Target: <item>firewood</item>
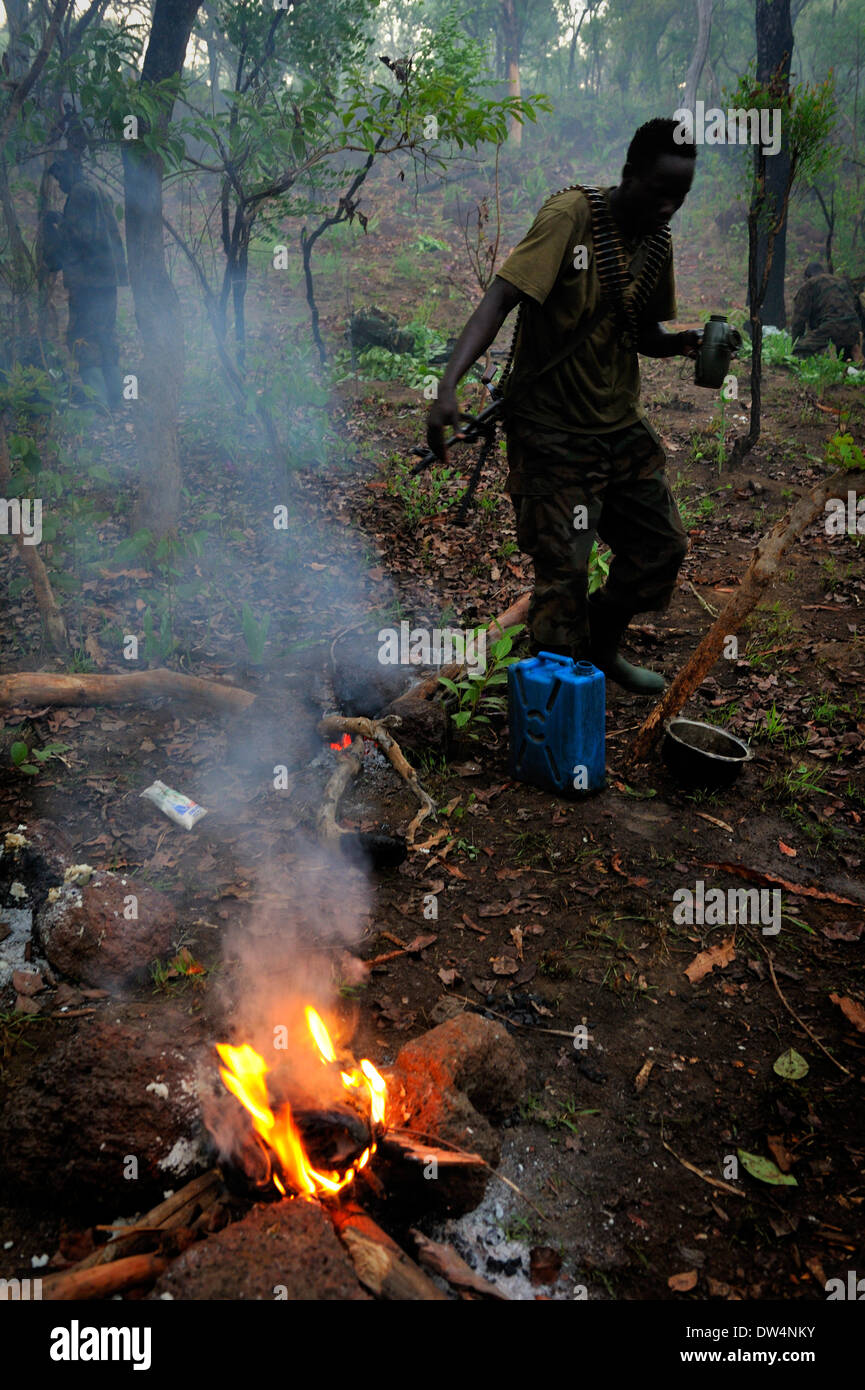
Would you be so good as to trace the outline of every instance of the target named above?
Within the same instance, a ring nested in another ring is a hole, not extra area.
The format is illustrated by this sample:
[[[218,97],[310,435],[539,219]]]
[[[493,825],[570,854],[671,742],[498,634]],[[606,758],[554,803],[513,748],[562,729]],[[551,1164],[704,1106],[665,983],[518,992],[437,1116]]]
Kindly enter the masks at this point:
[[[377,1297],[394,1301],[446,1301],[447,1297],[376,1223],[357,1205],[349,1203],[329,1210],[335,1228],[353,1263],[358,1277],[362,1284]]]
[[[317,828],[319,836],[326,841],[335,841],[344,833],[337,822],[336,815],[338,804],[350,781],[358,775],[362,767],[363,747],[362,737],[354,737],[351,746],[341,753],[339,761],[324,790],[321,804],[317,817]]]
[[[441,1276],[457,1290],[465,1290],[485,1297],[503,1301],[510,1301],[507,1296],[478,1274],[450,1247],[432,1240],[413,1228],[410,1233],[415,1242],[420,1263]]]
[[[169,1260],[158,1254],[151,1253],[131,1256],[100,1267],[78,1268],[44,1279],[42,1285],[42,1299],[52,1301],[84,1300],[108,1297],[134,1287],[153,1283],[169,1264]]]
[[[484,1168],[488,1166],[479,1155],[463,1151],[446,1150],[424,1142],[410,1135],[394,1130],[388,1130],[381,1141],[382,1151],[396,1154],[406,1161],[424,1165],[433,1160],[439,1168]]]
[[[56,705],[67,706],[106,705],[111,706],[135,703],[152,698],[166,698],[189,701],[208,706],[217,711],[236,712],[245,708],[257,698],[250,692],[221,683],[187,675],[163,668],[120,674],[85,674],[67,675],[48,672],[22,672],[0,677],[0,707]]]
[[[54,596],[46,568],[34,545],[25,545],[23,536],[17,535],[15,539],[19,555],[29,574],[45,631],[54,650],[62,653],[68,650],[69,643],[64,619]],[[11,463],[5,426],[0,420],[0,488],[5,493],[11,480]]]
[[[171,1230],[187,1225],[196,1213],[207,1209],[218,1199],[222,1186],[222,1178],[218,1169],[213,1169],[193,1179],[142,1217],[135,1227],[95,1250],[71,1268],[68,1273],[116,1262],[149,1241],[149,1235]]]
[[[355,737],[350,753],[353,757],[359,736],[376,741],[396,771],[407,784],[422,807],[408,827],[406,837],[409,843],[413,843],[415,833],[425,818],[436,811],[436,804],[420,783],[416,772],[408,762],[390,731],[394,720],[373,720],[361,717],[327,716],[318,726],[319,732],[324,736],[347,733]]]
[[[789,547],[824,510],[826,502],[830,497],[846,494],[852,480],[859,475],[852,471],[839,471],[823,479],[792,508],[759,542],[740,586],[725,605],[710,629],[664,695],[648,716],[637,734],[629,754],[629,765],[645,763],[664,730],[664,722],[677,714],[700,685],[721,654],[727,637],[737,632],[775,578],[781,559]]]

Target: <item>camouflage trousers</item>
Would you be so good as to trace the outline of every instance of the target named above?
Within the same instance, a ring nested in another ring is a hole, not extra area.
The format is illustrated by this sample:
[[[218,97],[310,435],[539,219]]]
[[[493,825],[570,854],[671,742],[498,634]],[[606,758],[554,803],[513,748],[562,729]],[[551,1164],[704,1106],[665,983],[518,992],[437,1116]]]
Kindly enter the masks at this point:
[[[596,535],[613,553],[604,593],[605,603],[630,616],[638,612],[666,608],[689,544],[665,474],[665,454],[655,431],[645,420],[606,435],[587,436],[551,430],[516,417],[508,423],[508,490],[516,510],[518,543],[534,562],[535,583],[529,611],[532,650],[566,651],[577,659],[588,655],[588,564]]]
[[[805,358],[824,352],[831,344],[835,345],[839,355],[849,360],[852,350],[859,341],[859,324],[852,319],[828,319],[812,330],[805,332],[796,342],[793,348],[793,353],[796,357]]]
[[[79,374],[89,373],[94,369],[100,369],[105,383],[107,400],[113,406],[122,402],[122,377],[119,367],[119,347],[116,333],[117,289],[108,287],[77,288],[69,293],[69,317],[66,338],[69,349],[75,359]]]

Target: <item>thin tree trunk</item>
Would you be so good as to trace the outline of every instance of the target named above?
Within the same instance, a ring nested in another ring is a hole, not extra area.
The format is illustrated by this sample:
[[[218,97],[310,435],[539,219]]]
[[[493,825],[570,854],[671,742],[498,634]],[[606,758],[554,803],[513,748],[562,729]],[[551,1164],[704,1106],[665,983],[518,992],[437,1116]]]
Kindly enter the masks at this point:
[[[516,0],[502,0],[502,15],[504,35],[505,58],[507,69],[508,95],[512,98],[519,98],[521,94],[520,63],[520,44],[519,23],[516,11]],[[511,116],[508,122],[509,140],[517,147],[521,147],[522,126],[515,117]]]
[[[789,80],[794,39],[789,0],[756,0],[755,19],[757,54],[756,80],[763,85],[774,79],[780,79],[785,93],[789,90]],[[763,321],[784,329],[787,321],[784,294],[784,283],[786,264],[786,214],[780,221],[774,244],[773,257],[763,307]],[[788,185],[790,160],[787,133],[782,122],[780,151],[766,160],[766,207],[773,224],[778,221]],[[761,269],[768,255],[766,232],[761,232],[758,260]]]
[[[696,0],[698,23],[698,32],[694,50],[686,77],[683,107],[693,111],[695,107],[697,89],[706,59],[710,42],[712,18],[715,0]]]
[[[178,407],[183,368],[183,332],[178,298],[168,274],[163,248],[163,165],[158,153],[130,140],[123,143],[127,253],[136,318],[141,333],[143,362],[136,425],[141,470],[133,526],[162,536],[177,524],[181,481],[177,433]],[[188,41],[200,0],[155,0],[151,29],[141,77],[142,86],[154,85],[181,74]],[[174,103],[164,108],[156,125],[157,132],[166,130]]]

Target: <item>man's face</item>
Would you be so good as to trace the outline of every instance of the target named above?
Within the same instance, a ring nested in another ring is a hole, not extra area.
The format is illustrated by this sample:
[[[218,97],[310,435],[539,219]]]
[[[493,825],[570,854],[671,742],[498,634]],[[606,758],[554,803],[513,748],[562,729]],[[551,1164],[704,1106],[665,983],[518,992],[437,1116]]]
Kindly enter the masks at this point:
[[[638,172],[628,164],[623,171],[623,185],[628,209],[634,224],[641,235],[649,235],[668,222],[683,204],[693,182],[695,160],[677,155],[662,155],[650,166]]]

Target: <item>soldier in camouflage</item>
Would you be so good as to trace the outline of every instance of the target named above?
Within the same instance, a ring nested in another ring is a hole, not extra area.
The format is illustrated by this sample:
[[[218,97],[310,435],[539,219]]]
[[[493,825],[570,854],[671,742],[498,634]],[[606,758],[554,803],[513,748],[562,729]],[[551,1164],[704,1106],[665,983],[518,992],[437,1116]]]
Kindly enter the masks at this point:
[[[821,353],[834,344],[840,357],[850,361],[860,340],[860,326],[855,294],[843,281],[829,274],[821,263],[815,261],[808,265],[805,272],[805,281],[795,297],[791,330],[794,341],[793,352],[796,357],[805,358]]]
[[[531,648],[590,660],[612,680],[631,693],[653,695],[665,689],[663,676],[625,661],[617,648],[634,614],[667,607],[688,543],[665,473],[665,451],[640,406],[638,352],[649,356],[696,355],[700,336],[695,332],[666,333],[660,321],[675,318],[676,308],[671,247],[640,317],[636,345],[624,335],[618,318],[606,314],[594,248],[592,219],[586,194],[577,188],[554,195],[543,205],[527,235],[502,266],[457,343],[429,415],[427,437],[433,452],[444,459],[444,429],[460,427],[455,388],[460,378],[493,341],[511,308],[523,304],[512,368],[504,398],[509,470],[507,487],[516,510],[518,544],[534,561],[535,582],[529,613]],[[628,292],[646,263],[649,241],[681,206],[693,181],[696,146],[675,142],[676,121],[657,119],[638,129],[629,147],[620,186],[601,190],[622,249]],[[588,598],[588,559],[597,534],[614,552],[605,587]],[[558,362],[539,377],[537,368],[559,356]],[[586,330],[570,356],[567,344]]]
[[[46,215],[43,233],[46,265],[51,271],[62,269],[69,300],[67,344],[74,357],[82,383],[94,392],[98,400],[114,409],[122,403],[123,396],[116,331],[117,287],[129,283],[125,255],[114,212],[108,196],[85,178],[76,152],[63,149],[48,170],[68,196],[62,214],[50,213]]]

